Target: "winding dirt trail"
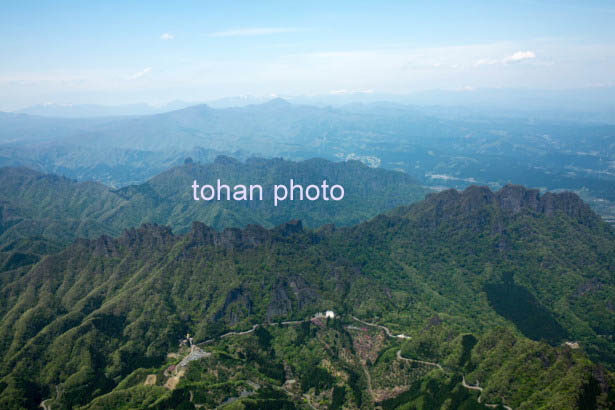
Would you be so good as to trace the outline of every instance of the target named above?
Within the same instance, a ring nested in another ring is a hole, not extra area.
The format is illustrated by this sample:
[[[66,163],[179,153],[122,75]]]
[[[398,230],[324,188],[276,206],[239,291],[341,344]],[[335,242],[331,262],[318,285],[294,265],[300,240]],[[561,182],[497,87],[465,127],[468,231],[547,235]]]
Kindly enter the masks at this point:
[[[403,357],[401,354],[401,350],[402,349],[398,350],[396,355],[399,360],[401,360],[423,364],[436,367],[445,373],[448,373],[439,363],[417,360]],[[467,389],[472,390],[479,391],[479,396],[476,401],[480,404],[482,404],[482,396],[483,388],[478,385],[471,385],[467,384],[466,380],[464,375],[462,375],[462,386]],[[500,404],[495,404],[485,403],[484,406],[491,408],[497,408]],[[501,406],[508,410],[513,410],[511,407],[501,403]]]
[[[220,338],[224,338],[233,335],[243,335],[248,334],[253,332],[260,326],[262,326],[260,324],[256,324],[250,329],[245,331],[235,332],[236,331],[229,332],[221,336],[220,337]]]
[[[465,376],[462,376],[462,386],[468,389],[473,390],[479,391],[481,393],[476,401],[480,404],[481,403],[483,388],[478,385],[468,385],[466,381],[465,380]],[[496,404],[483,404],[486,406],[492,408],[496,408],[500,405]],[[506,405],[502,404],[501,406],[508,410],[513,410],[512,408]]]
[[[44,400],[40,403],[39,407],[41,407],[45,410],[50,410],[52,409],[50,405],[49,405],[45,403],[53,399],[51,398]],[[56,400],[58,399],[60,395],[60,391],[59,386],[56,385],[55,387],[56,393]]]
[[[410,337],[402,334],[398,335],[393,335],[389,328],[385,326],[364,321],[354,316],[351,316],[353,320],[368,326],[375,327],[383,329],[388,337],[403,339],[410,339]],[[449,373],[439,363],[406,358],[401,355],[401,349],[396,352],[397,359],[436,367],[445,373]],[[476,386],[468,385],[465,380],[465,376],[462,375],[462,386],[467,389],[479,391],[480,393],[477,402],[481,404],[483,388],[477,385]],[[369,382],[368,386],[373,398],[373,393],[371,393],[371,380],[369,376],[369,371],[364,367]],[[485,406],[491,408],[496,408],[500,405],[497,404],[487,404],[486,402]],[[503,407],[508,410],[513,410],[511,407],[504,404],[500,404]]]
[[[410,337],[403,334],[396,335],[392,334],[392,333],[388,327],[381,325],[364,321],[354,316],[351,316],[353,320],[354,320],[368,326],[380,328],[384,330],[386,335],[391,338],[406,339],[410,339]]]
[[[413,359],[403,357],[401,354],[401,349],[397,351],[396,355],[398,360],[401,360],[411,362],[418,363],[431,366],[436,367],[445,373],[449,373],[438,363],[432,362]]]
[[[253,332],[260,326],[262,326],[262,324],[254,324],[251,329],[244,331],[238,331],[240,332],[234,331],[228,332],[220,336],[209,339],[206,340],[195,344],[197,346],[201,345],[208,344],[216,340],[222,339],[232,335],[243,335],[248,334]]]
[[[466,381],[465,380],[465,376],[462,376],[462,383],[463,387],[468,388],[466,389],[476,390],[480,392],[484,391],[483,390],[483,388],[478,385],[468,385]],[[480,404],[480,396],[478,400]]]
[[[244,335],[249,334],[255,331],[258,327],[263,326],[293,325],[300,324],[311,320],[311,318],[307,319],[294,321],[286,321],[278,323],[277,322],[257,324],[253,325],[251,329],[244,331],[231,331],[224,334],[220,336],[209,339],[195,344],[197,346],[211,343],[215,341],[229,336],[236,335]]]
[[[215,338],[210,339],[194,344],[197,346],[210,343],[217,340],[233,335],[243,335],[252,333],[260,326],[293,325],[297,325],[311,320],[312,318],[302,320],[288,321],[277,323],[271,323],[257,324],[253,325],[251,329],[244,331],[232,331]],[[412,339],[404,334],[394,335],[388,327],[374,323],[364,321],[354,316],[351,316],[352,319],[367,326],[381,328],[388,337],[399,339]],[[450,373],[438,363],[402,357],[401,349],[396,352],[396,356],[398,360],[417,363],[435,367],[446,373]],[[480,392],[477,402],[481,404],[483,388],[477,385],[470,385],[466,383],[464,374],[462,376],[462,386],[467,389],[478,391]],[[363,365],[363,369],[365,373],[367,381],[369,394],[374,402],[374,395],[371,384],[371,376],[367,367]],[[491,408],[498,408],[499,404],[485,404],[485,406]],[[45,405],[45,399],[41,404],[44,410],[52,410]],[[314,409],[314,407],[309,400],[309,395],[306,399],[309,406]],[[513,410],[511,407],[503,404],[501,406],[508,410]]]

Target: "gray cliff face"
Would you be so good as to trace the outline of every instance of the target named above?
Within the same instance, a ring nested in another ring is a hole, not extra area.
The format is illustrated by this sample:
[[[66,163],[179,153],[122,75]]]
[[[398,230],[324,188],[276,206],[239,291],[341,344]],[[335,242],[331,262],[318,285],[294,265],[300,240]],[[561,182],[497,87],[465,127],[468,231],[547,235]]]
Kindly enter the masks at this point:
[[[283,283],[278,283],[272,292],[271,301],[267,309],[266,317],[267,321],[271,321],[273,319],[277,317],[286,317],[292,310],[292,302]]]
[[[570,192],[557,193],[549,192],[542,195],[537,189],[531,189],[516,185],[508,185],[496,192],[492,192],[488,187],[480,186],[471,186],[461,192],[452,189],[429,195],[424,203],[418,205],[426,211],[430,210],[433,217],[440,219],[455,218],[479,214],[487,208],[497,210],[506,216],[510,216],[528,212],[538,215],[552,216],[559,211],[573,218],[592,219],[596,216],[577,194]]]
[[[305,279],[300,276],[295,276],[285,280],[279,280],[271,293],[271,301],[269,304],[266,317],[268,322],[281,317],[288,317],[294,312],[298,312],[315,303],[319,300],[320,296],[317,290],[310,285]]]
[[[560,211],[573,218],[582,219],[588,217],[593,214],[588,205],[584,203],[578,195],[572,192],[565,192],[559,193],[547,192],[541,196],[538,190],[525,188],[517,185],[507,185],[495,194],[499,205],[502,210],[509,213],[516,214],[526,210],[536,213],[551,216],[558,211]]]
[[[526,209],[530,210],[534,212],[539,212],[541,201],[539,191],[535,189],[529,189],[516,185],[507,185],[495,194],[495,199],[503,212],[508,213],[517,214]]]
[[[226,317],[229,325],[234,325],[246,317],[252,314],[252,309],[253,305],[252,298],[249,292],[240,286],[230,290],[227,294],[223,305],[215,314],[213,318],[216,322]]]

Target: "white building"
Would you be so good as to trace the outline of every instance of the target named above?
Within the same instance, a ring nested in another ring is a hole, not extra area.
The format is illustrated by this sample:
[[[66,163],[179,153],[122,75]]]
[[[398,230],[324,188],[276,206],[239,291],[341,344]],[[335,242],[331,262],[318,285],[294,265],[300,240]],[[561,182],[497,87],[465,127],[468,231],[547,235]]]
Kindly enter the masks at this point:
[[[328,310],[324,312],[325,313],[319,312],[314,315],[314,318],[329,318],[333,319],[335,318],[335,314],[332,310]]]

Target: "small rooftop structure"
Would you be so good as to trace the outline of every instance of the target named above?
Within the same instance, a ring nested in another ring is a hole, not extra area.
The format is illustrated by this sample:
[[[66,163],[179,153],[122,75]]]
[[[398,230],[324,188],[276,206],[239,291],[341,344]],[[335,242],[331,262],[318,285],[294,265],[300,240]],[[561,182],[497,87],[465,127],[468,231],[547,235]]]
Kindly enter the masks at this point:
[[[329,318],[333,319],[335,318],[335,314],[334,311],[330,310],[328,310],[323,313],[324,312],[319,312],[314,315],[314,318]]]

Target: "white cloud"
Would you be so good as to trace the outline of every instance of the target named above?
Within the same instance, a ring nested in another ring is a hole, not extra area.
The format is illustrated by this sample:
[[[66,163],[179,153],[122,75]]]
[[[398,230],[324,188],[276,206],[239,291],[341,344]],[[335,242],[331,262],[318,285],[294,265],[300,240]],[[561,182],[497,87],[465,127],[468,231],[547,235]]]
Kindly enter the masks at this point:
[[[504,64],[517,63],[522,61],[536,58],[536,54],[532,51],[529,50],[525,51],[518,51],[509,56],[501,59],[489,58],[483,58],[476,60],[474,64],[475,66],[490,65]]]
[[[169,33],[163,33],[160,37],[160,39],[165,40],[171,40],[175,38],[175,36],[173,34]]]
[[[529,50],[526,51],[518,51],[507,57],[502,61],[505,63],[512,63],[519,62],[525,60],[537,58],[534,52]]]
[[[270,35],[274,34],[287,33],[300,31],[302,30],[298,28],[280,27],[265,27],[261,28],[252,28],[229,30],[210,33],[208,37],[230,37],[253,36]]]
[[[243,94],[264,96],[274,92],[283,95],[327,94],[332,91],[350,93],[359,90],[375,89],[379,93],[406,93],[423,91],[431,89],[460,90],[469,85],[477,88],[582,88],[590,84],[613,84],[612,72],[615,65],[615,50],[611,44],[590,44],[550,40],[536,40],[534,46],[507,42],[472,44],[443,47],[415,48],[404,44],[352,49],[318,49],[303,53],[284,50],[273,56],[250,57],[240,54],[229,56],[195,56],[191,59],[169,61],[168,66],[163,67],[143,59],[140,64],[153,64],[149,70],[130,64],[110,68],[6,71],[0,68],[0,108],[10,109],[38,103],[45,100],[79,102],[86,98],[111,104],[127,100],[165,101],[170,99],[203,100]],[[537,57],[506,64],[502,63],[508,56],[529,57],[528,49]],[[474,65],[482,59],[482,66]],[[526,54],[516,54],[519,50]]]
[[[140,78],[144,76],[152,71],[152,67],[148,67],[128,77],[128,80],[135,80]]]

